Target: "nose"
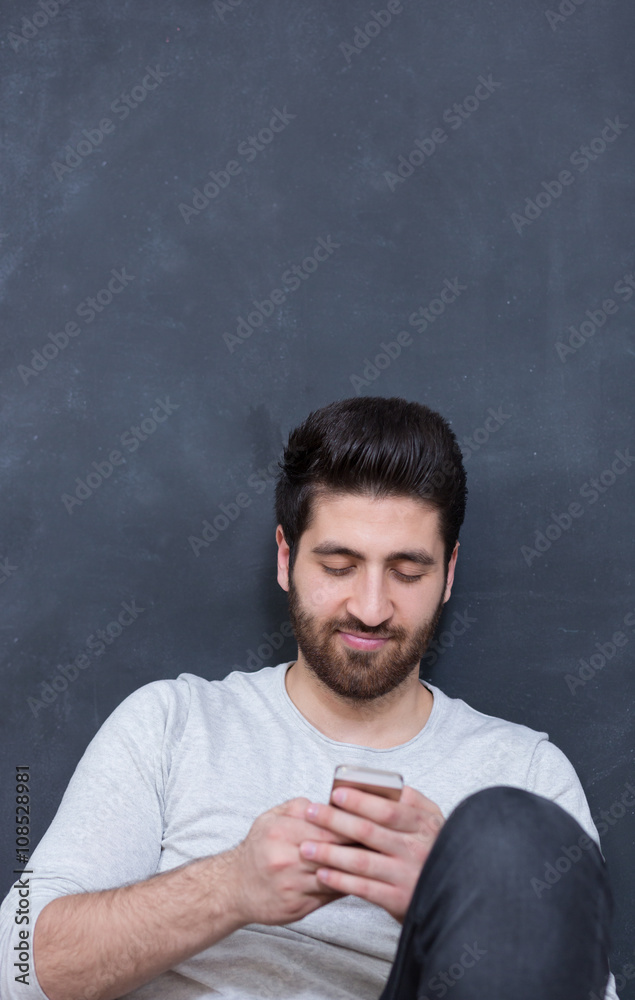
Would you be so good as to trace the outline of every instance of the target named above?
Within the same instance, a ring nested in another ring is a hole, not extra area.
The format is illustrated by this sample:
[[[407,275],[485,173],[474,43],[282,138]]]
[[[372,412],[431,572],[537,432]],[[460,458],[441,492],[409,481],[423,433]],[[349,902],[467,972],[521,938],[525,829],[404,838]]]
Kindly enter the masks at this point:
[[[352,591],[346,603],[347,612],[369,628],[378,626],[390,619],[393,613],[393,604],[388,594],[387,583],[382,572],[367,571],[356,574]]]

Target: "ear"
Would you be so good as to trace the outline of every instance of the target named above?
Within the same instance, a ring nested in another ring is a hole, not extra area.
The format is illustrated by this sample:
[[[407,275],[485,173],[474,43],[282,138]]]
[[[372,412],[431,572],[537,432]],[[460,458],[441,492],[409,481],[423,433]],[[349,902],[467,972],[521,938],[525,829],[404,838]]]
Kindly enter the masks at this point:
[[[277,569],[277,579],[279,584],[283,590],[289,591],[289,579],[288,574],[290,549],[284,538],[283,530],[280,524],[276,527],[276,542],[278,546]]]
[[[446,603],[450,596],[454,580],[455,567],[458,555],[458,551],[460,543],[457,540],[448,564],[448,569],[446,586],[443,599],[443,603]]]

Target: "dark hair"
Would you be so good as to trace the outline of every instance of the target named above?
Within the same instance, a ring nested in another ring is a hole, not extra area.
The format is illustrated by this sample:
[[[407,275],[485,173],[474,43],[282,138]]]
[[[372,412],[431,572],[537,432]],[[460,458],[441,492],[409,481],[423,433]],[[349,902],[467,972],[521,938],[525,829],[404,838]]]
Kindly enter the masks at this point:
[[[440,414],[417,402],[410,402],[400,397],[355,397],[334,402],[313,412],[290,434],[283,454],[275,490],[275,513],[290,549],[289,566],[292,571],[301,535],[312,524],[316,501],[323,496],[346,493],[379,497],[408,496],[439,512],[440,531],[443,539],[446,569],[464,519],[467,493],[465,472],[457,439],[448,423]]]

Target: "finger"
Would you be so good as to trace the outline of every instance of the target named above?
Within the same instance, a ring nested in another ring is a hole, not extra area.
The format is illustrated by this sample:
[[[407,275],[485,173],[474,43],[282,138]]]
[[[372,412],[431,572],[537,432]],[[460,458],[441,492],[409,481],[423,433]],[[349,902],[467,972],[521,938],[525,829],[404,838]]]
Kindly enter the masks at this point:
[[[390,882],[398,879],[402,865],[398,860],[387,855],[359,848],[331,844],[313,840],[306,840],[300,846],[300,854],[305,860],[313,862],[317,868],[324,866],[337,869],[360,876]]]
[[[315,831],[325,828],[372,849],[386,854],[399,853],[398,836],[394,831],[379,825],[371,820],[332,806],[320,804],[315,804],[307,808],[307,813],[312,809],[315,814],[306,816]],[[310,839],[324,840],[324,837],[316,837],[311,832]]]
[[[357,896],[383,908],[398,919],[398,914],[404,914],[407,910],[412,894],[406,887],[385,882],[331,868],[318,868],[316,875],[319,884],[323,883],[330,888],[334,888],[340,891],[345,895]]]
[[[417,861],[423,863],[438,833],[438,829],[428,823],[430,813],[421,814],[411,807],[403,807],[405,812],[398,822],[393,820],[394,826],[384,826],[338,807],[313,804],[307,811],[309,821],[314,824],[316,829],[326,828],[348,837],[355,843],[384,854],[405,859],[415,857]],[[375,797],[361,792],[362,796]],[[400,803],[389,803],[394,806]]]
[[[348,894],[340,890],[333,886],[327,886],[324,881],[319,879],[316,874],[317,866],[314,865],[301,871],[299,888],[303,894],[318,897],[326,903],[343,897]]]
[[[375,822],[382,826],[408,833],[437,834],[444,821],[443,817],[437,804],[409,786],[404,786],[400,800],[388,800],[383,797],[349,787],[341,787],[333,793],[332,799],[341,809],[371,818]]]
[[[404,786],[401,798],[402,802],[413,807],[417,814],[432,832],[438,832],[445,822],[445,819],[438,805],[432,800],[428,798],[416,789],[409,786]]]
[[[322,826],[317,826],[303,818],[294,828],[294,838],[299,847],[299,845],[303,839],[318,839],[328,842],[342,844],[351,844],[355,842],[353,838],[343,834],[334,831]]]
[[[335,900],[343,898],[348,894],[345,892],[333,890],[326,886],[323,881],[316,877],[314,887],[306,890],[305,895],[317,897],[322,904],[327,904]]]
[[[270,810],[275,814],[293,816],[300,818],[304,818],[304,811],[306,807],[311,801],[305,797],[296,797],[281,803]]]
[[[370,819],[382,826],[397,830],[410,831],[416,829],[416,811],[411,804],[401,801],[389,800],[384,797],[349,787],[341,786],[334,791],[330,801],[337,807],[347,811]]]
[[[272,812],[297,820],[299,819],[306,828],[300,831],[301,838],[316,836],[314,828],[306,826],[306,808],[311,804],[311,800],[305,797],[298,797],[287,801],[273,808]],[[325,839],[341,843],[353,842],[352,838],[347,837],[321,827],[321,832],[320,836]]]
[[[400,801],[406,804],[421,808],[422,807],[432,811],[438,811],[439,807],[435,802],[427,797],[418,790],[408,785],[404,785],[401,796]]]

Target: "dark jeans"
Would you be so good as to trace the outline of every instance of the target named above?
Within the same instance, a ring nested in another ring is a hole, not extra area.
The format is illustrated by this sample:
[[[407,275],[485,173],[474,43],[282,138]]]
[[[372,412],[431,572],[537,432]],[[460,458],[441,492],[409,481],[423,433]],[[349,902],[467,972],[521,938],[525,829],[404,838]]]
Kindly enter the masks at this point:
[[[480,791],[463,799],[446,820],[423,867],[403,924],[396,956],[380,1000],[429,1000],[446,997],[450,1000],[587,1000],[594,995],[603,1000],[608,979],[611,924],[614,904],[605,864],[594,841],[583,850],[584,830],[569,813],[545,797],[511,786],[497,786]]]

